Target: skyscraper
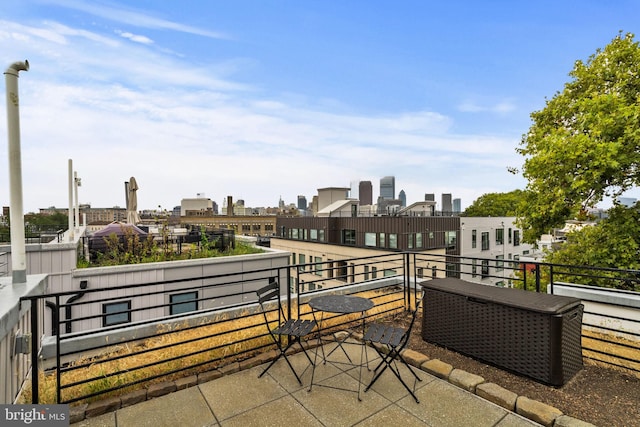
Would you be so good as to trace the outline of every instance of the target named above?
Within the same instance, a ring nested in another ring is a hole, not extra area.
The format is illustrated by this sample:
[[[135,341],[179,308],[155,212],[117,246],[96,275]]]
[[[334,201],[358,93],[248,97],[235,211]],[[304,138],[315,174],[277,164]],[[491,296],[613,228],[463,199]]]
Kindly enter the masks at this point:
[[[401,202],[401,207],[405,207],[407,206],[406,197],[404,190],[401,190],[399,193],[398,198]]]
[[[297,208],[300,210],[306,210],[307,208],[307,200],[305,196],[303,195],[298,195],[297,202]]]
[[[359,181],[359,205],[373,205],[373,200],[372,185],[371,181]]]
[[[453,199],[453,212],[456,213],[460,213],[461,211],[461,200],[460,198],[457,198]]]
[[[395,176],[387,176],[380,179],[380,196],[384,199],[395,199]]]
[[[435,201],[435,194],[433,193],[425,193],[425,201]]]
[[[443,214],[449,214],[453,211],[452,204],[452,194],[450,193],[442,193],[442,203],[441,210]]]

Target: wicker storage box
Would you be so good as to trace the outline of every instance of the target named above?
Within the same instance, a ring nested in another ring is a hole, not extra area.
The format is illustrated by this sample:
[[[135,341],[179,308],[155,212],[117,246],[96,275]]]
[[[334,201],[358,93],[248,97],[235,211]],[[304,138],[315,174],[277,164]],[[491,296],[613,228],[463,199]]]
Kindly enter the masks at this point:
[[[553,386],[562,386],[582,368],[581,334],[583,307],[580,300],[575,298],[484,285],[467,282],[454,278],[429,280],[421,284],[426,291],[423,303],[422,338],[427,341],[432,342],[505,369]]]

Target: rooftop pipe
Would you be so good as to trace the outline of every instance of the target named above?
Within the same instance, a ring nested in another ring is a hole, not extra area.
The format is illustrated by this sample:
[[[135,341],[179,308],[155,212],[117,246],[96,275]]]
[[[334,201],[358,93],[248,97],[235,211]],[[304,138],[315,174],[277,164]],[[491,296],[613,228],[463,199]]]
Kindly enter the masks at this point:
[[[10,221],[12,272],[12,283],[26,283],[26,259],[23,202],[20,139],[18,80],[19,71],[26,71],[30,68],[27,60],[15,62],[10,65],[5,72],[7,108],[8,132],[9,141],[8,147],[10,197]]]

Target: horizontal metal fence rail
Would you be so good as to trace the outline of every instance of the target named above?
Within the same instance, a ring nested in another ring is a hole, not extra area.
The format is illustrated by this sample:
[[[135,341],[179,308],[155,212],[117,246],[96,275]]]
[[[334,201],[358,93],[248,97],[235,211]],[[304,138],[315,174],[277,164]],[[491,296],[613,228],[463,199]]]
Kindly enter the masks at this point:
[[[170,379],[216,368],[232,358],[248,357],[273,346],[261,317],[257,311],[255,290],[266,284],[270,277],[278,276],[289,316],[295,311],[297,317],[312,316],[307,302],[310,297],[325,292],[360,294],[363,289],[374,290],[380,293],[368,297],[374,300],[377,316],[390,315],[414,305],[420,282],[438,277],[459,277],[466,275],[480,283],[484,279],[499,279],[509,286],[541,292],[553,292],[553,284],[570,278],[626,289],[632,285],[635,290],[640,271],[554,265],[542,263],[477,258],[420,252],[400,252],[375,256],[312,262],[302,264],[179,280],[81,290],[85,298],[68,299],[78,294],[78,290],[48,294],[27,299],[44,298],[55,311],[52,328],[55,336],[55,366],[38,375],[39,348],[32,348],[32,401],[39,404],[40,382],[55,375],[55,403],[71,403],[128,391],[157,381]],[[588,330],[598,325],[583,324],[583,358],[617,367],[640,372],[640,336],[628,333],[631,339],[620,344],[615,338],[621,331],[611,330],[601,336],[589,335]],[[125,310],[93,313],[86,308],[93,304],[107,304],[122,300],[122,296],[106,295],[115,291],[128,293],[127,299],[150,300],[178,291],[182,293],[197,292],[197,297],[173,302],[134,304]],[[196,310],[182,313],[153,316],[143,320],[105,326],[97,329],[63,333],[75,324],[112,316],[132,316],[159,311],[167,312],[186,305],[195,305]],[[324,318],[334,321],[335,329],[352,323],[347,316],[335,315]],[[149,336],[125,335],[134,328],[149,328],[153,331]],[[82,339],[95,341],[76,350],[71,345]],[[213,301],[218,298],[239,301],[217,307]],[[626,350],[631,356],[605,349],[614,346]],[[80,313],[84,306],[87,313],[68,319],[66,313]],[[272,314],[278,321],[279,312],[274,305]],[[592,342],[606,344],[604,350]],[[482,263],[489,268],[481,272]],[[119,337],[116,342],[108,337]],[[97,366],[97,372],[88,373]]]
[[[294,279],[301,266],[284,266],[180,280],[81,290],[85,298],[68,299],[78,294],[78,290],[47,294],[27,299],[46,299],[55,310],[53,330],[55,331],[55,365],[45,371],[38,369],[39,349],[33,348],[32,402],[37,403],[50,397],[42,396],[41,386],[55,378],[55,403],[71,403],[105,397],[115,393],[120,393],[153,383],[209,370],[225,364],[227,360],[248,357],[273,346],[261,314],[257,310],[257,297],[254,291],[265,285],[270,277],[279,277],[289,316],[294,309],[298,317],[312,317],[311,311],[306,302],[308,298],[327,289],[301,290],[304,281]],[[396,279],[393,286],[381,279],[379,286],[372,278],[367,289],[380,292],[370,297],[378,307],[378,316],[397,312],[402,309],[408,292],[403,284],[406,257],[403,253],[392,256],[353,259],[348,261],[361,265],[382,266],[392,264],[402,266],[392,278]],[[67,325],[113,316],[133,316],[156,310],[168,310],[181,304],[192,304],[198,309],[189,312],[106,326],[96,329],[65,333]],[[67,319],[65,313],[69,312],[81,313],[84,307],[121,301],[123,297],[110,294],[127,291],[131,305],[128,309],[101,313],[89,313]],[[140,302],[175,291],[182,293],[197,292],[197,297],[170,303],[144,305]],[[347,282],[335,280],[329,291],[349,294],[363,293],[354,286],[356,278]],[[243,302],[229,304],[222,307],[212,306],[212,299],[234,298]],[[132,328],[155,328],[151,336],[127,335]],[[345,315],[333,316],[334,328],[353,323]],[[324,272],[334,269],[334,265],[313,263],[314,267]],[[82,339],[95,341],[78,349],[72,345]],[[274,304],[271,314],[279,321],[280,312]],[[223,290],[206,296],[206,290]],[[360,279],[359,286],[368,282]]]
[[[614,289],[619,293],[627,293],[631,295],[640,295],[640,270],[604,268],[553,264],[539,262],[474,258],[461,256],[430,254],[418,254],[414,265],[417,269],[422,266],[432,270],[432,276],[443,274],[450,277],[460,277],[463,272],[474,266],[478,267],[483,261],[489,263],[490,271],[487,275],[477,274],[474,279],[481,284],[483,279],[507,277],[512,287],[539,292],[554,293],[554,283],[565,282],[575,282],[591,286]],[[640,334],[624,329],[607,327],[595,322],[583,321],[582,336],[583,357],[596,363],[635,372],[640,372]],[[635,330],[640,330],[640,321],[632,318],[622,317],[585,310],[583,314],[602,318],[607,321],[617,320],[636,325]],[[606,305],[615,307],[615,303],[600,303]],[[497,262],[505,262],[497,269]]]

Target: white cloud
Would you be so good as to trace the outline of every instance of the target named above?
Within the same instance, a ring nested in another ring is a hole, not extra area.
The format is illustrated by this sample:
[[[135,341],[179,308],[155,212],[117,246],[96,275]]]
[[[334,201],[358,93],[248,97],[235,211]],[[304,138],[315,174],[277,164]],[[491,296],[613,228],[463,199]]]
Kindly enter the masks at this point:
[[[115,32],[120,35],[122,37],[138,43],[140,43],[148,45],[153,44],[153,40],[145,36],[141,35],[136,35],[129,32],[117,31]]]
[[[54,22],[29,26],[0,21],[0,40],[11,38],[10,48],[0,54],[7,64],[27,55],[32,69],[20,76],[24,204],[27,212],[52,205],[63,207],[67,202],[67,161],[71,158],[83,184],[79,192],[80,201],[97,207],[124,206],[124,182],[134,175],[140,186],[138,196],[140,208],[173,207],[182,199],[203,192],[220,203],[228,195],[245,199],[249,206],[275,206],[280,195],[289,203],[300,193],[310,199],[321,186],[348,186],[352,179],[371,180],[376,188],[379,177],[396,174],[397,190],[405,189],[411,202],[422,199],[426,192],[451,192],[456,197],[466,197],[493,182],[511,191],[521,183],[505,171],[517,159],[513,148],[517,142],[507,138],[451,134],[452,118],[435,111],[405,111],[374,115],[337,113],[325,106],[291,103],[289,97],[262,97],[249,86],[230,80],[228,63],[196,67],[174,55],[164,55],[141,39],[136,43],[123,43],[120,37],[137,38],[131,33],[105,35],[76,29]],[[8,188],[7,178],[0,175],[0,188]],[[0,120],[0,134],[6,134],[6,121]],[[7,164],[6,153],[0,151],[0,164]],[[7,206],[8,194],[3,194],[0,202]]]
[[[509,113],[516,110],[516,106],[513,100],[509,99],[505,99],[493,104],[488,103],[486,104],[482,104],[475,101],[469,100],[464,101],[458,106],[458,110],[462,112],[477,113],[481,113],[486,112],[491,113],[504,114]]]
[[[213,38],[225,39],[229,37],[225,34],[191,26],[185,25],[169,20],[152,16],[144,12],[135,10],[131,8],[119,7],[113,7],[95,2],[90,2],[79,0],[46,0],[45,2],[59,6],[80,11],[116,22],[144,28],[157,29],[175,31]]]

